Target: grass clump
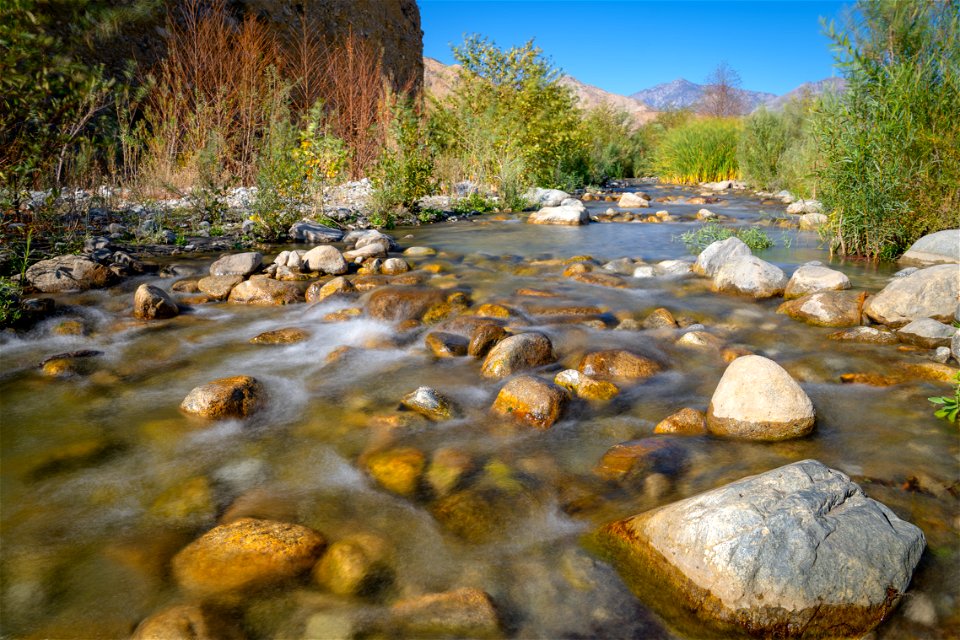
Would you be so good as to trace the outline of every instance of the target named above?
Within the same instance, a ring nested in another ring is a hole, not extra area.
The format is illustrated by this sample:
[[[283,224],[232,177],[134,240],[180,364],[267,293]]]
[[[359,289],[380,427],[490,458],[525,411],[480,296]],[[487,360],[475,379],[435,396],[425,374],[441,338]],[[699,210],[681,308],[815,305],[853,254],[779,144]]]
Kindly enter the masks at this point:
[[[682,184],[689,184],[738,178],[740,174],[737,158],[737,143],[739,138],[740,126],[738,120],[711,118],[707,119],[694,119],[665,132],[657,150],[655,167],[661,179]]]
[[[774,245],[773,240],[762,230],[756,227],[730,228],[714,223],[708,223],[696,229],[683,233],[679,238],[691,252],[700,252],[714,242],[736,237],[742,241],[753,251],[767,249]]]

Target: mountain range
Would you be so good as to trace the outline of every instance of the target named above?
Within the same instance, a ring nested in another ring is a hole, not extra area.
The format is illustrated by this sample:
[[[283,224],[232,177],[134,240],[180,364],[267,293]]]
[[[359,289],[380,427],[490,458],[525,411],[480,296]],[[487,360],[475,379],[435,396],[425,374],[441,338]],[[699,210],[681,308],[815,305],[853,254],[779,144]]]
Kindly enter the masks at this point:
[[[694,107],[702,98],[705,86],[681,78],[639,91],[629,96],[615,94],[582,82],[565,74],[559,81],[573,90],[581,108],[592,109],[604,104],[631,114],[639,125],[655,118],[659,111]],[[816,96],[828,92],[840,92],[845,86],[843,78],[828,78],[819,81],[805,83],[781,96],[767,92],[740,90],[749,112],[763,105],[772,110],[779,110],[792,99],[807,96]],[[446,65],[430,57],[424,57],[424,86],[427,94],[441,100],[451,92],[456,81],[460,65]]]

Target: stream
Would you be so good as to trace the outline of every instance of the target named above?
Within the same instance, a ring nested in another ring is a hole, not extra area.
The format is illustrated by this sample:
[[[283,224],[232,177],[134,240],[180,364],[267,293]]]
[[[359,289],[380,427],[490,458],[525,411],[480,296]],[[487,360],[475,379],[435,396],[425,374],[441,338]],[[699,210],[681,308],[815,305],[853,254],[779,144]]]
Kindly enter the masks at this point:
[[[428,328],[404,329],[363,316],[327,322],[328,314],[363,304],[341,298],[272,308],[208,302],[170,320],[143,322],[130,317],[134,290],[145,281],[168,290],[174,279],[141,276],[105,290],[58,295],[63,312],[20,336],[4,335],[0,345],[2,561],[2,638],[126,638],[144,617],[186,600],[169,574],[170,558],[230,512],[311,526],[331,542],[362,531],[387,541],[393,575],[389,585],[371,597],[335,597],[303,578],[231,603],[231,613],[250,638],[323,638],[321,614],[348,620],[377,615],[399,599],[465,587],[481,588],[496,603],[505,636],[524,638],[686,638],[627,588],[614,569],[584,548],[583,537],[605,524],[787,463],[812,458],[851,476],[868,494],[923,530],[928,544],[902,606],[875,633],[880,638],[960,636],[960,440],[955,426],[935,418],[927,397],[948,393],[949,385],[917,380],[886,387],[839,383],[841,373],[884,373],[909,356],[893,347],[832,341],[833,329],[814,327],[774,313],[782,299],[759,301],[712,293],[706,278],[626,278],[626,289],[585,284],[563,276],[565,259],[588,255],[600,264],[626,256],[648,262],[694,258],[677,236],[700,225],[689,219],[703,206],[743,224],[782,214],[784,207],[735,193],[712,205],[683,204],[689,188],[644,185],[650,195],[680,200],[653,205],[687,221],[656,224],[612,223],[570,227],[526,225],[520,216],[488,216],[389,231],[402,246],[431,246],[439,256],[411,259],[427,286],[467,290],[473,306],[493,302],[518,311],[509,321],[549,336],[559,360],[544,373],[575,367],[585,352],[627,348],[667,364],[664,371],[603,403],[573,402],[560,421],[545,432],[510,423],[488,411],[503,382],[480,376],[481,361],[470,357],[436,359],[423,345]],[[817,409],[816,429],[810,437],[775,443],[744,442],[705,436],[680,437],[686,461],[656,481],[605,482],[594,470],[603,454],[617,443],[651,436],[656,423],[685,406],[704,411],[726,366],[718,351],[689,349],[673,344],[683,330],[612,330],[621,319],[642,319],[657,307],[704,326],[727,345],[773,358],[801,383]],[[462,487],[468,509],[451,520],[438,516],[438,497],[425,492],[403,497],[378,486],[364,468],[371,452],[412,447],[430,460],[454,450],[469,461],[470,472]],[[774,247],[756,254],[787,272],[813,259],[848,274],[854,288],[875,292],[886,284],[898,266],[832,259],[816,233],[769,225]],[[178,406],[191,389],[217,378],[254,375],[266,389],[265,409],[244,420],[206,421],[182,414]],[[460,417],[434,424],[398,409],[399,399],[422,385],[439,390],[460,408]],[[101,351],[85,376],[47,378],[36,365],[52,354],[88,349]],[[259,333],[291,326],[309,332],[303,342],[278,345],[250,344]],[[216,256],[180,257],[175,264],[203,275]],[[550,314],[557,307],[600,307],[590,318]],[[83,335],[59,335],[53,330],[66,318],[82,322]],[[555,298],[517,295],[524,288],[550,292]],[[602,212],[612,203],[588,202],[590,212]]]

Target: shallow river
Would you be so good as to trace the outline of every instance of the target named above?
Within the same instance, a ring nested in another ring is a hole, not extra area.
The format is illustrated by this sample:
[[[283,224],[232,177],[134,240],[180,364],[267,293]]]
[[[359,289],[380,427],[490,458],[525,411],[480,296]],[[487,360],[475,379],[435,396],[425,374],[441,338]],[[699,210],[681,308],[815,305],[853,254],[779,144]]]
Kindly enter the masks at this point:
[[[610,404],[574,404],[561,421],[545,432],[508,425],[488,413],[501,383],[479,376],[480,361],[469,357],[435,360],[424,347],[424,330],[400,335],[393,326],[361,317],[344,322],[324,322],[324,315],[357,303],[337,301],[268,308],[206,303],[175,319],[144,324],[130,319],[132,292],[143,281],[169,288],[172,280],[153,277],[128,281],[113,289],[58,297],[72,308],[21,337],[3,337],[0,391],[2,402],[2,637],[110,638],[127,636],[141,619],[183,599],[169,575],[169,559],[231,509],[311,526],[331,541],[362,530],[384,538],[392,551],[393,582],[368,598],[335,598],[306,580],[234,602],[230,612],[252,638],[324,637],[321,613],[335,611],[341,619],[373,617],[398,599],[470,586],[486,591],[497,605],[507,636],[528,638],[685,637],[630,592],[611,567],[583,549],[583,537],[601,525],[797,459],[814,458],[853,477],[869,494],[924,530],[928,544],[903,605],[877,632],[879,638],[960,637],[960,523],[957,428],[934,418],[926,397],[946,394],[947,385],[917,381],[886,387],[840,384],[841,373],[883,373],[908,356],[895,348],[828,341],[831,330],[809,326],[774,313],[779,300],[758,302],[710,293],[703,279],[631,279],[626,289],[597,287],[564,278],[558,260],[586,254],[601,262],[626,256],[650,261],[691,257],[677,236],[698,224],[592,224],[582,228],[537,226],[483,218],[391,232],[405,246],[426,245],[442,253],[415,263],[440,265],[439,273],[423,272],[428,285],[468,289],[474,305],[495,301],[522,310],[526,327],[548,334],[560,359],[550,372],[573,366],[590,350],[626,347],[667,363],[667,371],[622,391]],[[604,483],[593,471],[604,452],[619,442],[650,436],[656,423],[684,406],[704,410],[726,365],[717,353],[685,350],[673,344],[680,331],[616,331],[539,315],[536,306],[601,306],[608,326],[628,316],[640,321],[657,306],[704,324],[728,346],[743,347],[776,360],[801,382],[818,411],[816,431],[808,438],[769,445],[703,437],[683,438],[688,459],[661,482]],[[443,449],[464,453],[474,470],[464,490],[480,503],[453,523],[435,518],[437,500],[425,492],[405,498],[381,489],[363,469],[369,453],[400,446],[417,448],[429,459]],[[268,392],[267,408],[249,419],[206,423],[182,414],[177,407],[191,388],[214,379],[242,374],[257,376]],[[777,246],[759,254],[789,272],[804,261],[821,260],[847,273],[856,288],[878,291],[897,268],[832,261],[815,234],[769,227]],[[398,399],[423,384],[438,389],[462,407],[462,417],[439,424],[409,419],[397,411]],[[44,378],[36,364],[53,353],[100,349],[88,375],[66,379]],[[732,198],[709,209],[747,222],[784,210],[751,199]],[[308,341],[289,345],[255,345],[247,341],[263,331],[296,326],[310,331]],[[83,321],[87,335],[55,336],[51,329],[66,317]],[[536,299],[514,295],[522,287],[551,291],[559,297]],[[671,203],[661,207],[688,216],[703,206]],[[214,256],[177,262],[204,272]],[[326,357],[343,346],[355,347],[330,364]],[[677,195],[669,187],[657,187],[651,195]]]

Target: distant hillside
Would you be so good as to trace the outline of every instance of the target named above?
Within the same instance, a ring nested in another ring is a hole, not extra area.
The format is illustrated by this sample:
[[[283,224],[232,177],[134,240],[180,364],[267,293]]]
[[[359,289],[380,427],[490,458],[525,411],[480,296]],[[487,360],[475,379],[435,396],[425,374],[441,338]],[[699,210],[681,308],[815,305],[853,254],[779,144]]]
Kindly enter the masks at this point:
[[[701,101],[705,87],[682,78],[633,93],[630,97],[643,102],[656,110],[661,110],[693,108]],[[751,111],[758,106],[776,98],[776,94],[742,89],[740,92],[744,99],[747,111]]]
[[[597,87],[583,83],[570,76],[562,76],[560,83],[571,88],[578,99],[581,108],[590,109],[606,104],[632,115],[639,125],[655,118],[657,113],[646,105],[632,98],[608,92]],[[452,91],[460,66],[456,65],[446,65],[430,57],[424,57],[424,85],[426,93],[438,99],[443,99]]]
[[[831,77],[819,81],[803,83],[795,89],[783,95],[772,99],[763,104],[768,109],[776,111],[783,109],[784,105],[790,101],[796,99],[802,99],[806,97],[815,97],[829,93],[839,94],[845,90],[846,84],[844,78]]]

